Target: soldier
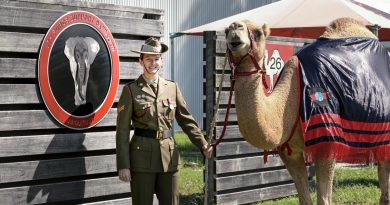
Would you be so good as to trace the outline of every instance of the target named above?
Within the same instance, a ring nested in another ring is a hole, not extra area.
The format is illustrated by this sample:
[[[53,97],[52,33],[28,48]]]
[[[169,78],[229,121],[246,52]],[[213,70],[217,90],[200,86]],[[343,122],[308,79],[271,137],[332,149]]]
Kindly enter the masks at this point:
[[[153,205],[153,194],[156,193],[160,205],[178,205],[179,201],[178,180],[179,174],[178,170],[179,166],[179,153],[173,137],[172,123],[175,118],[183,130],[189,137],[192,143],[198,147],[207,158],[210,158],[212,153],[212,147],[208,145],[197,124],[188,109],[185,101],[176,83],[175,82],[166,80],[159,76],[159,70],[162,66],[162,61],[161,54],[167,51],[168,47],[155,38],[148,38],[142,46],[140,51],[132,51],[140,54],[139,62],[143,68],[143,74],[135,81],[124,86],[118,105],[117,128],[116,138],[117,152],[117,166],[119,174],[119,179],[126,182],[130,181],[133,205]],[[131,123],[134,128],[134,134],[130,141],[130,137],[129,139]]]

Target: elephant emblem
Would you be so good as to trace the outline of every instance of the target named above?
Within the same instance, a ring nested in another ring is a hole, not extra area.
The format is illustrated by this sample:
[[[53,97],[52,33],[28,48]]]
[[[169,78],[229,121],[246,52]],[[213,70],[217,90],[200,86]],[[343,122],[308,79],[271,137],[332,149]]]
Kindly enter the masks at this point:
[[[98,42],[94,39],[90,37],[71,37],[66,40],[65,45],[64,53],[68,59],[70,64],[70,69],[74,82],[74,88],[75,92],[74,99],[74,104],[77,106],[86,104],[86,94],[90,68],[96,56],[100,49]]]

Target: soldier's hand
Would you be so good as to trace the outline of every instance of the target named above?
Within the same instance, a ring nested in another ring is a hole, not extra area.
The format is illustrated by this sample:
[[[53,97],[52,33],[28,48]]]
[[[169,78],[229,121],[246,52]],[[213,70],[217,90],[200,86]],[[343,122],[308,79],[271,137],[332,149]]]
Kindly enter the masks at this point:
[[[203,155],[207,158],[211,158],[213,151],[213,147],[209,145],[204,145],[202,148]]]
[[[118,173],[119,177],[120,180],[125,182],[129,182],[131,179],[130,170],[128,169],[120,169]]]

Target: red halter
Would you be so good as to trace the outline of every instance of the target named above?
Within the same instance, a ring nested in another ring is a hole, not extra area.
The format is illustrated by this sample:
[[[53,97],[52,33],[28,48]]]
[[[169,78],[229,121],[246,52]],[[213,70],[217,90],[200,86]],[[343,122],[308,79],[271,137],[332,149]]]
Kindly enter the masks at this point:
[[[264,67],[265,66],[261,67],[260,66],[257,62],[256,57],[257,52],[256,47],[256,41],[255,43],[253,32],[248,27],[248,33],[250,40],[250,47],[246,55],[245,55],[240,59],[238,63],[237,64],[230,50],[228,49],[227,49],[228,54],[229,64],[232,70],[233,81],[235,80],[236,76],[248,76],[260,73],[262,76],[263,86],[267,89],[268,89],[268,85],[266,84],[265,75],[266,71]],[[248,56],[250,56],[254,65],[256,69],[257,70],[246,72],[239,72],[237,71],[237,67],[239,66],[243,59],[247,57]]]

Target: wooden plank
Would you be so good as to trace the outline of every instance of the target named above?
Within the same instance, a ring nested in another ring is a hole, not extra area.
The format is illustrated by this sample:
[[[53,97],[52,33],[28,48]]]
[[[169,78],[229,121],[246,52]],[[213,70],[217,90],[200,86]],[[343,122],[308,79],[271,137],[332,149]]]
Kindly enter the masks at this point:
[[[103,201],[90,203],[81,204],[84,205],[132,205],[132,203],[131,198],[125,198],[121,199],[107,201]],[[159,205],[158,199],[157,198],[155,194],[154,195],[153,205]]]
[[[108,178],[94,179],[87,180],[66,182],[40,185],[16,187],[4,189],[0,189],[0,196],[1,200],[0,204],[6,205],[11,204],[16,205],[45,203],[69,200],[74,200],[86,198],[109,196],[110,195],[117,194],[130,193],[130,188],[129,183],[122,182],[116,177],[112,177]]]
[[[266,164],[264,164],[263,156],[248,157],[231,159],[221,160],[216,161],[216,174],[229,173],[241,171],[245,171],[257,169],[267,168],[271,167],[282,166],[284,165],[280,157],[272,155],[268,155],[268,160]]]
[[[216,198],[217,204],[229,205],[246,204],[254,202],[262,201],[279,198],[297,194],[296,189],[294,184],[284,184],[286,185],[282,185],[264,188],[248,190],[244,191],[237,192],[217,195]]]
[[[36,78],[36,66],[37,60],[35,59],[31,59],[11,58],[0,58],[0,78]]]
[[[5,52],[21,52],[32,53],[36,53],[39,51],[39,47],[42,40],[44,36],[43,34],[18,33],[13,32],[0,32],[0,36],[2,36],[2,38],[0,38],[0,51]]]
[[[216,190],[219,191],[240,188],[254,186],[267,184],[292,180],[292,178],[287,169],[282,169],[280,170],[267,171],[265,172],[251,173],[226,177],[220,177],[216,179]]]
[[[66,13],[65,11],[55,10],[42,9],[30,8],[14,7],[10,6],[0,6],[0,18],[2,19],[1,24],[3,26],[12,26],[32,28],[48,28],[60,17]],[[124,17],[98,14],[97,16],[108,26],[111,32],[116,34],[139,35],[143,36],[146,34],[152,36],[163,36],[164,26],[162,21],[158,20],[154,20]]]
[[[238,125],[228,125],[226,129],[224,139],[243,139],[243,138],[239,130],[239,129]],[[217,126],[216,129],[216,136],[219,138],[223,129],[223,126]]]
[[[38,53],[40,48],[41,41],[43,40],[44,34],[19,33],[13,32],[0,32],[0,36],[3,38],[0,38],[0,51],[5,52],[11,52],[34,53]],[[129,50],[135,49],[133,50],[139,49],[144,42],[143,40],[115,39],[116,43],[118,47],[119,57],[139,57],[139,54],[134,53]]]
[[[222,87],[225,87],[230,88],[231,84],[230,76],[232,75],[228,74],[225,73],[224,77],[223,78]],[[216,88],[219,88],[221,79],[222,79],[222,74],[216,74],[216,82],[215,84]]]
[[[120,39],[115,39],[116,44],[118,48],[118,50],[120,57],[139,57],[139,54],[130,51],[133,50],[139,50],[143,44],[144,42],[144,40],[138,40]]]
[[[115,131],[109,131],[105,132],[76,133],[42,135],[24,136],[20,136],[0,137],[0,157],[26,156],[35,155],[47,154],[66,153],[90,151],[113,149],[117,148],[116,147]],[[133,132],[132,130],[130,134],[132,136]]]
[[[35,84],[0,84],[0,104],[42,104],[43,102],[40,91],[39,86]],[[117,94],[114,102],[118,102],[124,85],[119,85]]]
[[[106,201],[102,201],[89,203],[82,203],[82,205],[132,205],[132,201],[131,198],[124,198],[120,199]],[[153,205],[158,205],[158,203],[154,203]]]
[[[224,122],[226,113],[227,111],[227,109],[219,109],[218,112],[217,118],[216,122]],[[230,108],[228,121],[231,122],[237,121],[237,116],[236,109],[234,108]]]
[[[0,164],[0,184],[4,183],[26,181],[35,180],[57,178],[63,177],[80,176],[103,173],[113,172],[117,172],[116,163],[116,155],[105,155],[101,156],[69,158],[49,160],[34,161],[22,162],[18,162],[6,163]]]
[[[20,7],[29,8],[39,9],[54,10],[67,11],[82,10],[102,15],[108,15],[126,17],[139,18],[143,18],[145,14],[153,14],[157,16],[161,16],[164,12],[162,10],[154,9],[149,9],[134,7],[129,7],[117,5],[96,3],[84,1],[71,1],[59,0],[53,1],[51,0],[29,1],[23,0],[25,1],[7,1],[4,6]]]
[[[43,110],[19,110],[15,111],[0,111],[0,127],[0,131],[25,130],[44,129],[48,129],[65,128],[57,122],[51,115],[49,111]],[[100,123],[96,125],[97,127],[112,126],[116,126],[116,108],[112,108],[105,117]]]
[[[221,91],[220,102],[219,100],[220,105],[228,105],[229,99],[230,91]],[[232,92],[232,96],[231,105],[234,105],[235,103],[235,97],[234,92]],[[219,93],[217,90],[215,100],[217,101]]]
[[[0,78],[37,78],[37,59],[10,58],[0,58]],[[130,80],[138,78],[143,72],[142,68],[138,62],[120,62],[120,79]],[[127,47],[133,44],[125,41],[120,41],[126,43]],[[121,46],[123,50],[128,50],[127,52],[130,52],[125,46]],[[138,45],[138,41],[136,41],[135,44]],[[125,52],[127,51],[123,51],[121,52]],[[134,47],[136,46],[131,46]]]
[[[212,131],[210,125],[212,121],[212,118],[215,101],[215,77],[214,73],[215,63],[215,41],[216,35],[214,31],[209,31],[205,32],[204,31],[203,42],[206,46],[204,49],[203,59],[205,63],[204,70],[205,89],[206,103],[204,110],[206,114],[206,117],[204,121],[204,127],[207,131],[208,134]],[[215,174],[215,168],[214,164],[216,159],[213,155],[211,158],[207,160],[205,165],[206,169],[205,174],[205,189],[204,204],[215,204],[215,182],[214,178]]]
[[[95,9],[105,11],[103,10],[114,11],[121,11],[131,13],[142,13],[159,15],[163,15],[165,11],[158,9],[135,7],[125,6],[112,4],[96,3],[87,1],[69,0],[22,0],[18,1],[7,1],[7,6],[25,7],[34,8],[48,9],[59,10],[63,10],[70,9],[75,10],[75,6],[78,10],[83,9]]]
[[[120,79],[131,80],[136,79],[143,73],[143,69],[139,63],[138,62],[120,62]]]
[[[217,54],[221,54],[225,55],[227,47],[226,42],[226,40],[225,39],[217,38],[216,41],[216,52]]]
[[[35,84],[0,84],[0,104],[32,104],[43,103],[40,94],[39,86]]]
[[[235,142],[223,142],[219,144],[216,148],[216,156],[218,157],[223,156],[227,156],[244,154],[248,154],[259,153],[263,151],[264,150],[255,147],[249,144],[248,142],[244,141],[237,141]]]
[[[215,68],[217,70],[223,70],[225,62],[224,63],[225,59],[225,55],[224,57],[217,56],[216,58],[215,56],[215,63],[216,61]],[[231,72],[231,69],[228,62],[227,62],[225,66],[225,72]]]

